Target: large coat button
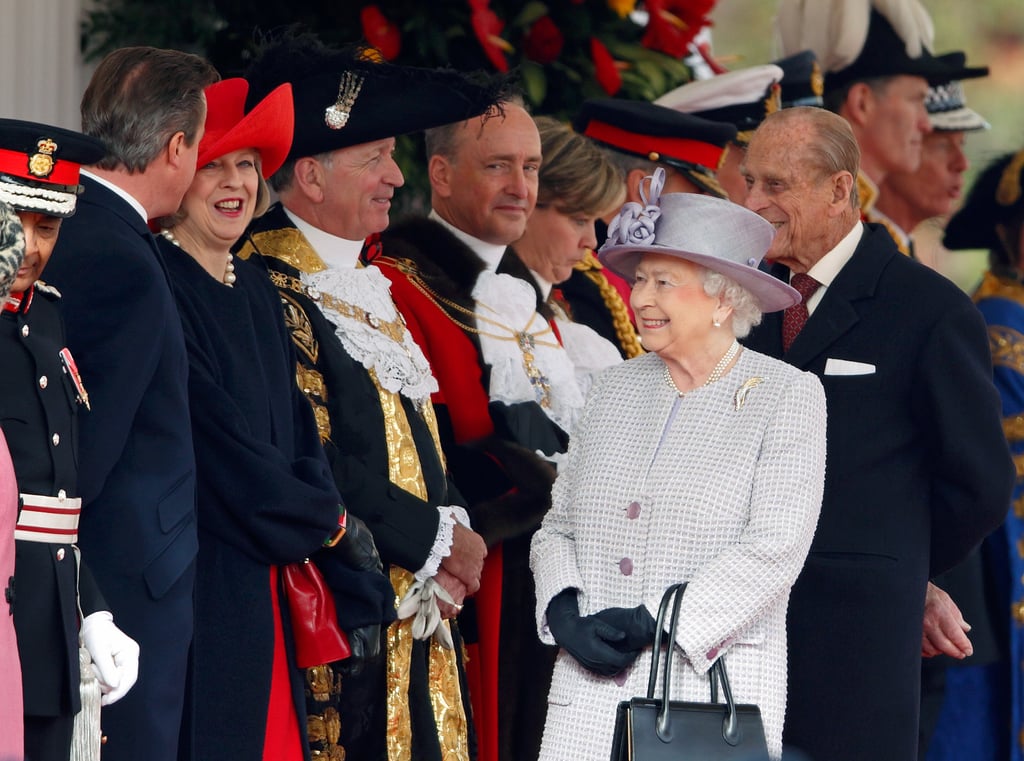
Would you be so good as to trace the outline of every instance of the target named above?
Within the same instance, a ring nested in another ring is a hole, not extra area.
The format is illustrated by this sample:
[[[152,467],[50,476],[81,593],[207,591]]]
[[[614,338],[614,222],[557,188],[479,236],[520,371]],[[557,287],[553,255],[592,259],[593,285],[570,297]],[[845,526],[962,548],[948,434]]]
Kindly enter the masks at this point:
[[[633,561],[627,557],[620,560],[619,563],[620,572],[625,576],[630,576],[633,571]]]
[[[30,328],[28,324],[22,326],[21,331],[21,335],[25,338],[29,337],[30,332]]]
[[[65,549],[62,547],[57,550],[56,554],[56,558],[58,561],[62,561],[64,559],[65,555]]]
[[[44,375],[39,378],[38,384],[41,389],[45,389],[48,384],[48,378]]]
[[[59,445],[60,441],[60,436],[57,432],[52,435],[52,442],[54,446],[55,446]]]

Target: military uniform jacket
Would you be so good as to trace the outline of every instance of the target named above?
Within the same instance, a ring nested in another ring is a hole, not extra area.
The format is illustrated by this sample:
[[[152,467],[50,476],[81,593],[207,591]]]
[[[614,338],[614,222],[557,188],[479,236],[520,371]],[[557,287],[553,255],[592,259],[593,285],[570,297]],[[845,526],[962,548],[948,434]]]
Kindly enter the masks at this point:
[[[998,394],[994,388],[984,320],[967,296],[939,274],[900,254],[885,228],[868,224],[853,255],[834,280],[788,352],[781,352],[781,312],[768,314],[745,342],[752,348],[819,375],[825,388],[828,414],[826,482],[820,518],[807,562],[793,589],[789,609],[789,692],[784,739],[816,759],[911,761],[917,757],[921,635],[926,581],[964,558],[1005,517],[1014,475],[1002,429]],[[775,275],[787,280],[785,268],[776,268]]]
[[[55,289],[39,285],[23,295],[16,310],[0,312],[0,421],[11,453],[20,492],[46,496],[78,496],[77,420],[78,392],[59,355],[65,347],[64,332]],[[76,598],[76,562],[73,545],[16,541],[15,601],[14,616],[22,665],[25,714],[33,716],[56,716],[79,710],[78,605]],[[91,575],[83,562],[78,586],[84,615],[107,608]]]

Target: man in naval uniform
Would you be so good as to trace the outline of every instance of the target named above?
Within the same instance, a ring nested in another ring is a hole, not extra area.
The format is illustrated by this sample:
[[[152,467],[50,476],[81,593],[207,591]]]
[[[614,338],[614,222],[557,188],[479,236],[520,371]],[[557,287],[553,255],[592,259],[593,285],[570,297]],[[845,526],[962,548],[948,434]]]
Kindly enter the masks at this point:
[[[100,680],[104,704],[114,703],[132,687],[138,671],[139,646],[113,624],[112,616],[85,562],[80,563],[76,543],[81,501],[78,489],[77,414],[88,414],[88,396],[74,360],[65,343],[58,291],[39,279],[56,243],[62,220],[75,212],[80,164],[92,164],[105,154],[103,143],[82,134],[42,124],[0,119],[0,199],[15,209],[25,230],[26,255],[9,296],[0,309],[0,419],[13,461],[20,494],[20,514],[15,533],[16,550],[14,618],[22,667],[25,720],[25,756],[33,761],[67,761],[71,748],[74,718],[82,706],[80,687],[79,636],[88,650]],[[98,750],[99,727],[93,727],[94,735],[88,738]]]

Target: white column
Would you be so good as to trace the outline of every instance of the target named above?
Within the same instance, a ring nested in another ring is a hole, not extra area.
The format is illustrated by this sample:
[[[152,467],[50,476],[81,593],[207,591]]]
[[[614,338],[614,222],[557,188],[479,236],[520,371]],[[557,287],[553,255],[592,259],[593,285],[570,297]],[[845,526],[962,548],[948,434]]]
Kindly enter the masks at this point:
[[[83,0],[0,0],[0,117],[23,119],[53,124],[72,129],[80,129],[80,100],[92,69],[83,63],[79,45]]]

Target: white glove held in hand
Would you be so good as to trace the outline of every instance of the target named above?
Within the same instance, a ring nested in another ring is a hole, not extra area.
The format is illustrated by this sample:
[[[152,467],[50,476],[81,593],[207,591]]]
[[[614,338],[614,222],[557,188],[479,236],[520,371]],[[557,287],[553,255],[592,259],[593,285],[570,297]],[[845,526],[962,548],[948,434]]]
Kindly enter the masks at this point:
[[[100,685],[102,695],[101,706],[111,705],[124,696],[136,682],[138,677],[140,649],[138,644],[118,628],[113,622],[113,615],[107,611],[99,611],[84,618],[80,632],[81,643],[88,651],[93,662],[92,667]]]
[[[454,648],[451,632],[442,618],[437,602],[438,598],[450,605],[454,605],[454,601],[445,589],[432,578],[422,581],[416,580],[409,588],[398,607],[397,616],[400,621],[412,617],[412,636],[418,640],[427,640],[433,635],[442,646],[450,650]]]

